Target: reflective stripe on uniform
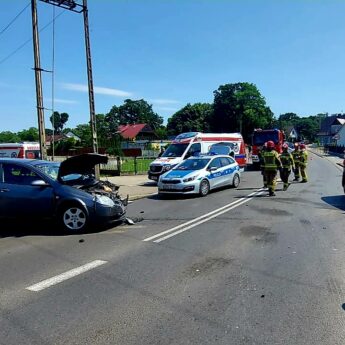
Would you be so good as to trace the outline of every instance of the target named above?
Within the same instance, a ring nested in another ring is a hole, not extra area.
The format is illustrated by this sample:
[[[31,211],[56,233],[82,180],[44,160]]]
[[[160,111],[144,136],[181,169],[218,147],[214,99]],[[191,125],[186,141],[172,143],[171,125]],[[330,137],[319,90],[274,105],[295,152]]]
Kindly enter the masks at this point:
[[[283,168],[291,168],[293,162],[293,158],[291,154],[287,152],[283,152],[280,156],[280,159],[282,163]]]
[[[295,163],[299,163],[300,161],[300,156],[301,152],[299,151],[293,151],[292,154],[293,158]]]
[[[275,170],[277,169],[276,158],[277,160],[277,155],[274,151],[270,151],[268,152],[264,152],[263,154],[264,168],[268,170]]]

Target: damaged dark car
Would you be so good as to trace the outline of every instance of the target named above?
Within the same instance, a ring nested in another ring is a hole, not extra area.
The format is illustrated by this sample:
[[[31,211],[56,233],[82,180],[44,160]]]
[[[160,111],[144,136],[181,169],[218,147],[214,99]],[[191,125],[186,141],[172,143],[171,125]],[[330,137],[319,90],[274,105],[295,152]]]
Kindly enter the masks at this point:
[[[72,232],[84,232],[93,224],[103,224],[115,221],[121,221],[125,219],[126,209],[128,199],[121,199],[119,195],[119,187],[111,182],[98,180],[95,177],[95,167],[99,164],[106,164],[108,160],[107,156],[96,154],[85,154],[72,157],[61,163],[40,160],[18,159],[0,159],[0,218],[29,219],[44,219],[51,218],[56,220],[65,231]]]

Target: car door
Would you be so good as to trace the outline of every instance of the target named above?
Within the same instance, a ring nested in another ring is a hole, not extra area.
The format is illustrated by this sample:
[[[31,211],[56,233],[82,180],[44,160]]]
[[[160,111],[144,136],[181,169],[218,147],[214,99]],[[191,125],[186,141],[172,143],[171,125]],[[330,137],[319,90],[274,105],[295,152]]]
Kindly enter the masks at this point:
[[[209,164],[208,168],[209,172],[208,178],[209,180],[211,189],[220,187],[222,182],[222,172],[221,170],[222,166],[220,158],[214,158]]]
[[[52,186],[36,186],[32,185],[32,182],[43,179],[41,177],[28,167],[22,165],[9,163],[2,164],[3,182],[1,186],[1,197],[4,208],[4,216],[6,217],[22,219],[29,218],[44,218],[52,216],[53,209],[54,195]]]
[[[3,179],[3,175],[2,164],[0,164],[0,216],[1,218],[5,217],[6,213],[5,209],[6,201],[6,193],[7,189],[4,184]]]
[[[233,178],[235,170],[235,161],[231,158],[226,157],[222,157],[221,160],[222,166],[222,170],[221,168],[223,178],[222,183],[224,186],[227,185],[231,185],[233,182]]]

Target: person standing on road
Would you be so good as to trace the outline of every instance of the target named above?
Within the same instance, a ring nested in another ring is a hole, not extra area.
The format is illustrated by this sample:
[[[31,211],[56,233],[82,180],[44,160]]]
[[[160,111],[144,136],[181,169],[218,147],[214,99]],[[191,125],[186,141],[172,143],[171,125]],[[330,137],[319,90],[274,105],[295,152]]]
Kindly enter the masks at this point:
[[[293,158],[295,167],[293,171],[294,171],[294,181],[299,181],[300,177],[300,155],[301,153],[299,149],[299,145],[300,144],[296,143],[294,145],[294,150],[292,153]]]
[[[266,176],[264,172],[264,166],[263,153],[266,151],[267,147],[267,142],[265,142],[261,149],[258,153],[259,162],[260,166],[261,173],[263,177],[263,187],[266,188],[267,188],[267,183]]]
[[[283,189],[285,191],[287,190],[290,184],[288,180],[291,172],[291,169],[294,169],[294,162],[292,154],[288,152],[288,144],[284,143],[282,149],[283,147],[283,151],[280,156],[281,164],[282,162],[282,167],[280,171],[280,177],[284,184]]]
[[[300,168],[302,180],[302,181],[300,182],[305,183],[308,181],[308,177],[307,176],[306,171],[308,160],[308,155],[305,144],[300,144]]]
[[[279,154],[274,150],[275,146],[274,142],[272,141],[268,141],[267,144],[267,150],[263,153],[264,169],[265,177],[266,175],[267,186],[269,190],[269,196],[275,196],[275,192],[276,184],[277,170],[281,168],[281,162],[279,156]]]

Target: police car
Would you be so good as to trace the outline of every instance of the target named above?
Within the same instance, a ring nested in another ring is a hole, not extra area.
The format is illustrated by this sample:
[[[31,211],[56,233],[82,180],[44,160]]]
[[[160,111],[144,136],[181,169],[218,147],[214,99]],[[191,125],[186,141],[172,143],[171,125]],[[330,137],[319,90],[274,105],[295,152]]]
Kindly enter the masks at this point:
[[[229,155],[208,155],[191,157],[181,163],[171,170],[160,176],[158,183],[158,194],[199,194],[202,196],[206,196],[210,190],[225,186],[229,186],[238,187],[240,183],[240,168],[237,162]]]

